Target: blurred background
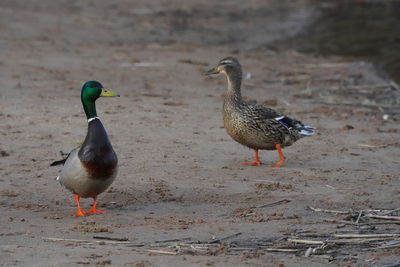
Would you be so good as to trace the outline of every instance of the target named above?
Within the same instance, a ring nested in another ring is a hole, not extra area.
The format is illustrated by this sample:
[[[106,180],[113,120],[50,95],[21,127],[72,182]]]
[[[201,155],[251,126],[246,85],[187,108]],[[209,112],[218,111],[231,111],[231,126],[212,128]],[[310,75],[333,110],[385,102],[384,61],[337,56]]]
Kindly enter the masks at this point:
[[[103,44],[118,46],[137,45],[145,46],[154,45],[179,45],[228,47],[233,50],[264,48],[282,51],[288,49],[325,56],[333,54],[371,61],[387,72],[399,82],[400,76],[399,66],[400,50],[400,0],[266,0],[236,1],[194,1],[172,0],[146,1],[96,1],[92,0],[82,1],[17,1],[3,0],[0,4],[2,33],[2,41],[14,38],[19,42],[35,35],[39,40],[56,43],[64,43],[65,49],[70,45]],[[5,21],[4,14],[13,11],[13,21]],[[63,33],[62,38],[50,35],[55,31]],[[30,21],[41,26],[33,28],[29,27]],[[12,37],[7,32],[7,28],[16,34]],[[74,27],[77,22],[81,27]]]

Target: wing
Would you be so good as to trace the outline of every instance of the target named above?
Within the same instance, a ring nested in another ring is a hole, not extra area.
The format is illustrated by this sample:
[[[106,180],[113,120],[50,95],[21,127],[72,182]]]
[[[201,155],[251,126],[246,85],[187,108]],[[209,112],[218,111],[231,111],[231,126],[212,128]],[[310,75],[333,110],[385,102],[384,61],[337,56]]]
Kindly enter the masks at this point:
[[[60,160],[52,162],[50,165],[51,166],[64,165],[68,157],[67,155],[67,158]]]
[[[64,165],[67,160],[73,151],[80,148],[81,147],[78,147],[72,150],[68,154],[64,159],[55,161],[50,164],[50,166],[53,166]]]
[[[258,125],[262,129],[271,131],[271,128],[275,128],[275,129],[284,133],[294,133],[296,132],[302,136],[311,135],[314,133],[314,128],[310,126],[306,126],[300,121],[284,115],[272,109],[259,104],[247,104],[245,108],[248,110],[246,110]]]
[[[274,129],[285,133],[288,133],[291,128],[293,123],[291,119],[272,109],[259,104],[249,104],[245,106],[246,110],[245,113],[249,115],[250,118],[255,122],[260,129],[267,131],[274,131]]]
[[[248,104],[244,105],[244,107],[246,110],[244,111],[252,117],[258,120],[265,120],[274,119],[277,117],[279,117],[283,115],[281,114],[276,111],[272,109],[259,104]]]

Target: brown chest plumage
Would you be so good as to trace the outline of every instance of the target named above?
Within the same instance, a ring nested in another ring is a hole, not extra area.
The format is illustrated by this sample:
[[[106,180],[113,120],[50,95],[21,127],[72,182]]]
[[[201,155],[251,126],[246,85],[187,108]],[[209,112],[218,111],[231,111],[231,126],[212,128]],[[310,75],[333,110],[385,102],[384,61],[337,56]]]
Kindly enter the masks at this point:
[[[85,161],[83,160],[81,161],[83,166],[84,166],[88,173],[90,178],[100,180],[106,180],[113,176],[113,175],[117,168],[117,159],[114,152],[114,156],[100,153],[100,155],[90,160]]]

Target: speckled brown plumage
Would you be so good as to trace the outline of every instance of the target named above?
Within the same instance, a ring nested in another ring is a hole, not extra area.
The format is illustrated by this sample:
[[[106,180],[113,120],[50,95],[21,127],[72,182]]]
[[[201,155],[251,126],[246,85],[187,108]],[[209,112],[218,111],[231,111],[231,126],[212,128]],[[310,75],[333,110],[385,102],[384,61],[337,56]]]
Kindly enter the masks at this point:
[[[255,150],[257,160],[258,159],[258,149],[273,150],[277,149],[281,156],[280,148],[289,146],[299,139],[305,136],[312,135],[314,128],[310,126],[305,126],[299,121],[279,113],[274,110],[259,104],[253,104],[244,102],[241,95],[241,87],[242,73],[240,64],[235,58],[229,57],[221,60],[217,66],[206,73],[208,75],[222,73],[226,75],[228,82],[228,89],[225,95],[223,106],[223,114],[224,126],[227,132],[234,140],[243,145]],[[256,161],[250,165],[258,165],[261,163]],[[280,166],[283,162],[283,154],[281,160]]]

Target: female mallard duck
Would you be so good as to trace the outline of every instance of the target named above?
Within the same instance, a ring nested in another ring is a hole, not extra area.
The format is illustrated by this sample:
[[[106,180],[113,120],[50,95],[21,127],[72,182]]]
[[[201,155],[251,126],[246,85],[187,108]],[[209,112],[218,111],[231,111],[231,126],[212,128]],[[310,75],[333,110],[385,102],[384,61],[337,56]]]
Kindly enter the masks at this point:
[[[252,104],[243,102],[241,94],[241,88],[242,73],[241,66],[237,59],[232,57],[228,57],[223,59],[219,62],[218,66],[206,72],[205,75],[224,73],[227,77],[228,83],[228,89],[225,96],[223,106],[223,114],[224,126],[228,134],[237,142],[254,150],[254,162],[244,162],[248,165],[257,166],[261,164],[258,154],[258,150],[262,149],[269,150],[277,150],[279,155],[280,161],[271,167],[280,167],[284,161],[284,157],[281,148],[292,145],[296,141],[305,136],[311,136],[314,132],[314,128],[310,126],[305,126],[299,121],[281,114],[271,109],[259,104]]]
[[[118,161],[107,134],[100,120],[97,116],[95,102],[100,97],[113,97],[120,96],[111,91],[104,89],[102,85],[96,81],[89,81],[83,85],[81,93],[81,99],[88,121],[88,129],[86,137],[83,143],[80,147],[73,149],[65,159],[53,162],[51,166],[62,164],[64,165],[59,176],[57,178],[61,184],[74,193],[77,206],[76,216],[83,216],[87,214],[81,208],[79,201],[81,197],[86,198],[90,197],[93,198],[93,205],[88,213],[100,213],[105,211],[96,210],[96,204],[97,196],[108,188],[115,178],[117,174],[117,165]]]

